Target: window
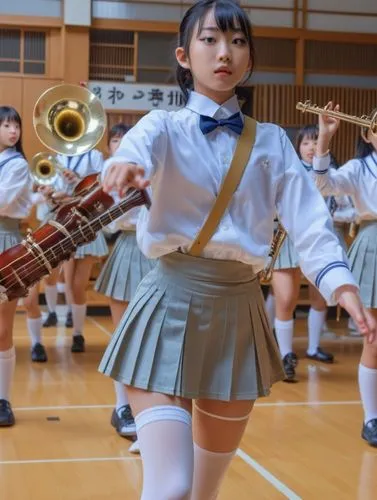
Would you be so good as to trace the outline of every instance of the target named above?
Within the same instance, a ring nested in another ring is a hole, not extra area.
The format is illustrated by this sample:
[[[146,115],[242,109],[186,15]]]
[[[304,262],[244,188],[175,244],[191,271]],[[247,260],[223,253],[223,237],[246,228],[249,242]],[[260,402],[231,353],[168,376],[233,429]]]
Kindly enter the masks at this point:
[[[115,30],[97,30],[93,29],[90,33],[90,52],[89,79],[94,80],[123,81],[135,81],[135,54],[136,36],[134,32]]]
[[[46,71],[46,32],[26,31],[15,29],[0,29],[0,73],[11,73],[32,74],[43,75]]]

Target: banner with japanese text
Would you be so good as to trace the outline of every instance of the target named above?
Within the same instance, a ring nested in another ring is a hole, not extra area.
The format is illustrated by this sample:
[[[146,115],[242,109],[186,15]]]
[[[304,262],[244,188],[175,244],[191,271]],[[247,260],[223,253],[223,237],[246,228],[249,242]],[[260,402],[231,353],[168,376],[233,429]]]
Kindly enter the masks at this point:
[[[88,88],[100,99],[102,104],[106,110],[119,110],[142,111],[147,111],[155,109],[161,109],[169,111],[177,110],[183,106],[183,96],[179,87],[171,85],[147,84],[89,81]]]

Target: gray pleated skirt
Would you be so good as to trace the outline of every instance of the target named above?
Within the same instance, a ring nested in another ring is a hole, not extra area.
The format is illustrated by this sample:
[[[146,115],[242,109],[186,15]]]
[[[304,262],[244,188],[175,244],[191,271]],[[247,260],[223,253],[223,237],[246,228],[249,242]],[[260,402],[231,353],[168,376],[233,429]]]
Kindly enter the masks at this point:
[[[104,235],[102,231],[100,231],[97,236],[95,240],[89,243],[82,246],[78,247],[74,256],[75,259],[81,259],[87,256],[101,257],[105,256],[109,253],[107,244]]]
[[[266,316],[263,297],[257,277],[250,266],[237,262],[197,258],[178,253],[174,253],[160,258],[154,268],[143,280],[113,336],[100,364],[100,371],[118,381],[136,388],[193,399],[202,398],[221,400],[251,400],[268,395],[272,384],[284,378],[279,351]]]
[[[133,297],[139,284],[146,274],[151,271],[156,262],[155,260],[147,259],[138,248],[135,231],[123,231],[118,237],[112,250],[106,262],[103,267],[94,287],[96,291],[117,300],[129,302]]]
[[[377,220],[375,221],[365,221],[360,224],[358,235],[349,249],[348,256],[351,270],[355,279],[359,286],[362,303],[367,308],[377,308]]]
[[[21,242],[22,238],[20,231],[20,220],[6,217],[0,217],[0,253],[5,251]]]
[[[299,267],[299,258],[292,241],[287,236],[281,248],[278,256],[276,260],[274,268],[275,270],[286,269],[293,269]]]

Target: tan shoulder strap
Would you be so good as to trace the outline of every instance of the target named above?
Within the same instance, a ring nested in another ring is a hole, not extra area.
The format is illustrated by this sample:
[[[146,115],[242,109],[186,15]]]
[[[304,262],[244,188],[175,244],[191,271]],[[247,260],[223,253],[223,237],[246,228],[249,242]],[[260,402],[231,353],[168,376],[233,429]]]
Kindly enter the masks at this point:
[[[188,254],[194,256],[199,256],[206,245],[213,235],[241,179],[251,154],[255,142],[256,132],[256,121],[246,116],[244,118],[244,126],[240,137],[238,141],[232,161],[219,193],[212,208],[191,247]]]

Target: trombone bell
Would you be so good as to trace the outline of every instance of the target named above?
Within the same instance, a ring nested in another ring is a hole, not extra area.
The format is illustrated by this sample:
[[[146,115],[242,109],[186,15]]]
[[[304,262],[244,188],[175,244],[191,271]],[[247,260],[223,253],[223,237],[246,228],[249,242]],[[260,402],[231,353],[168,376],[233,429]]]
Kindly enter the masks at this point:
[[[64,169],[59,163],[55,155],[48,153],[43,152],[35,155],[32,159],[29,166],[33,180],[37,184],[43,186],[53,185],[55,182],[58,176]]]
[[[105,131],[106,123],[106,115],[100,100],[91,92],[87,89],[78,85],[62,84],[49,89],[41,95],[34,107],[33,122],[36,133],[41,142],[48,148],[58,153],[70,156],[78,155],[88,152],[100,141]]]

